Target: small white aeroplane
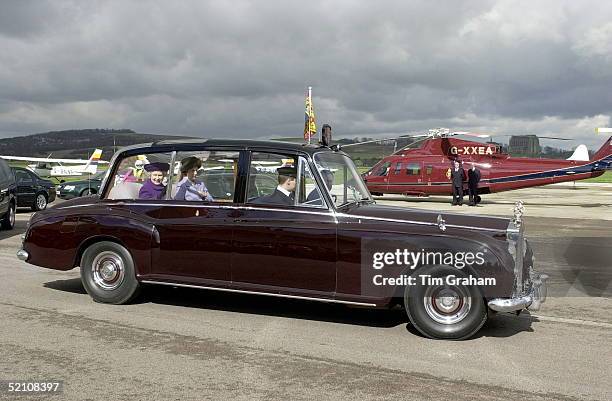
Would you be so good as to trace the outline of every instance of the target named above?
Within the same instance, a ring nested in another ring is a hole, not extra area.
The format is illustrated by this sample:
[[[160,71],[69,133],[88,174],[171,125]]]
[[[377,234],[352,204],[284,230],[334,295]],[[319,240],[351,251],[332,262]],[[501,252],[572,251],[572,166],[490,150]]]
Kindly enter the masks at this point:
[[[277,169],[284,166],[293,165],[294,162],[293,159],[282,159],[280,163],[275,161],[252,161],[252,165],[253,164],[256,171],[260,173],[277,173]]]
[[[102,153],[102,149],[96,149],[88,160],[80,159],[74,159],[44,158],[13,156],[4,156],[0,155],[0,158],[11,161],[20,161],[33,162],[26,167],[41,176],[46,177],[71,176],[79,176],[85,174],[95,174],[99,164],[107,164],[110,162],[100,160]],[[65,166],[65,164],[70,164],[70,166]]]

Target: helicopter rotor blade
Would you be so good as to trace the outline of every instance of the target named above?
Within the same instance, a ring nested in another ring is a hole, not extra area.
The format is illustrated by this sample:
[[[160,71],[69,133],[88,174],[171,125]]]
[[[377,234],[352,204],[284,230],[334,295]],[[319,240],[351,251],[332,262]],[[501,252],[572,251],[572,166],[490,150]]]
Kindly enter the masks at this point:
[[[481,133],[477,133],[466,131],[454,131],[448,134],[451,135],[462,135],[475,137],[482,138],[488,138],[492,136],[489,134]]]
[[[543,136],[537,136],[538,138],[545,139],[561,140],[568,141],[572,140],[574,139],[568,138],[553,137]]]
[[[551,137],[548,136],[532,135],[540,139],[545,139],[560,140],[569,141],[576,140],[571,138]],[[509,137],[516,136],[518,135],[506,134],[504,135],[496,135],[496,137]]]
[[[466,131],[451,131],[447,128],[436,128],[428,130],[427,134],[422,132],[422,131],[411,134],[406,134],[391,138],[386,138],[376,139],[360,142],[342,145],[343,148],[373,143],[379,143],[387,141],[394,141],[394,153],[400,152],[406,148],[424,140],[434,138],[441,138],[458,135],[462,135],[483,138],[488,138],[492,136],[488,134],[477,133]],[[408,144],[397,150],[397,141],[401,138],[421,138]]]
[[[398,136],[393,138],[384,138],[372,140],[365,141],[342,145],[342,148],[346,148],[346,147],[362,145],[372,143],[376,143],[388,141],[397,141]]]

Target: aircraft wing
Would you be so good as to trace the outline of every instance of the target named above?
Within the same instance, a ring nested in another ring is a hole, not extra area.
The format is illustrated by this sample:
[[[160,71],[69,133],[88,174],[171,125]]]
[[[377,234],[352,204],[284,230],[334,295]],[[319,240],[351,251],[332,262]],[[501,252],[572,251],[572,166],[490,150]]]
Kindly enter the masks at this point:
[[[47,158],[26,157],[16,156],[8,156],[0,155],[0,158],[7,160],[21,161],[34,162],[62,163],[63,164],[85,164],[90,160],[84,159],[69,159]],[[98,163],[101,164],[108,164],[108,161],[99,160]]]

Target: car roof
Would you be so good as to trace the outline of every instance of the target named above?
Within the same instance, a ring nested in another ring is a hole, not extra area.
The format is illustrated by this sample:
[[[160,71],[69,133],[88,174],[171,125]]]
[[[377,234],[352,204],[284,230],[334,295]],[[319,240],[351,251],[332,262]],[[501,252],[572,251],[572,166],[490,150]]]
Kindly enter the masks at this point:
[[[31,173],[37,176],[39,175],[35,173],[35,172],[30,169],[24,167],[18,166],[10,166],[10,167],[13,171],[22,170],[20,171],[25,171],[29,173]]]
[[[210,147],[228,147],[237,148],[243,150],[254,148],[258,148],[273,149],[281,151],[298,152],[303,152],[311,154],[322,151],[333,151],[328,147],[317,144],[307,144],[268,140],[229,139],[182,139],[180,140],[164,140],[150,143],[146,143],[134,145],[123,148],[119,151],[121,153],[125,151],[137,149],[145,149],[149,152],[154,151],[167,151],[171,149],[179,151],[184,148],[188,148],[199,145]]]

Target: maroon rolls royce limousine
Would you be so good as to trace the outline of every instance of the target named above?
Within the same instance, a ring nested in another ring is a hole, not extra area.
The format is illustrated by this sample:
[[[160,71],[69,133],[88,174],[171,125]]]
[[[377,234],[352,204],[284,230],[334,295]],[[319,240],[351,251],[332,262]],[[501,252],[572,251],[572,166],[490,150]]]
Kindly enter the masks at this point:
[[[304,145],[269,141],[226,140],[198,140],[190,141],[165,141],[123,148],[115,154],[97,195],[70,200],[32,215],[17,256],[28,263],[50,269],[69,270],[79,266],[83,285],[96,302],[122,304],[134,299],[142,285],[166,285],[311,300],[366,307],[403,306],[412,325],[427,337],[445,339],[465,339],[478,332],[491,312],[519,312],[524,309],[537,310],[546,297],[546,276],[534,271],[532,250],[524,237],[520,206],[512,219],[442,213],[379,205],[373,200],[350,158],[336,146]]]

